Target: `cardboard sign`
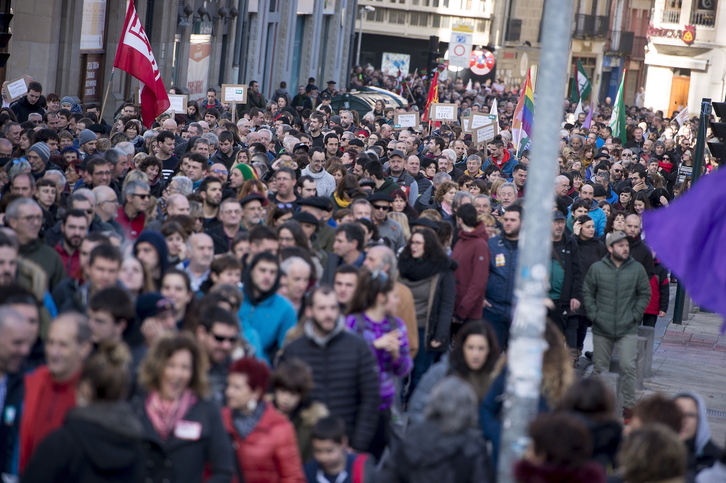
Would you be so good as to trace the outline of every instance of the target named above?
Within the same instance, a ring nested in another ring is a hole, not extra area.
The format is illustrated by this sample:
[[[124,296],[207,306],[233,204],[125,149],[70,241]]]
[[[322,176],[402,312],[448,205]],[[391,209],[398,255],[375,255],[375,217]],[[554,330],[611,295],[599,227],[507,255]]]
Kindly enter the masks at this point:
[[[480,144],[485,143],[493,139],[498,133],[498,127],[496,123],[490,123],[476,130],[474,133],[475,143]]]
[[[465,116],[467,117],[462,117],[460,118],[460,122],[462,129],[463,133],[471,133],[470,127],[471,123],[471,116]]]
[[[243,85],[223,84],[221,87],[221,99],[220,99],[222,103],[240,104],[247,104],[247,95],[248,87],[247,85]]]
[[[28,85],[31,79],[28,75],[14,80],[7,81],[2,84],[3,96],[8,103],[16,101],[28,93]]]
[[[188,99],[188,95],[179,95],[169,94],[170,107],[165,112],[165,114],[170,114],[173,112],[176,114],[186,114],[186,111]]]
[[[470,130],[474,131],[489,124],[494,123],[496,120],[497,116],[495,115],[476,113],[472,113],[471,118]]]
[[[457,105],[452,103],[435,103],[430,106],[433,113],[431,119],[435,121],[455,121],[457,118]]]
[[[398,130],[408,128],[416,128],[420,125],[419,116],[419,111],[407,113],[394,113],[394,129]]]

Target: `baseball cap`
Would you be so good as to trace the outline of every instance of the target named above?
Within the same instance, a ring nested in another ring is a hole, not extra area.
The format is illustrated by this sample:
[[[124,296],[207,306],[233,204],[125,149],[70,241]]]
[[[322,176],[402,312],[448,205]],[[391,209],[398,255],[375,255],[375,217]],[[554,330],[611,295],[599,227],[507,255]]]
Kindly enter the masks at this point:
[[[560,211],[559,210],[554,212],[554,220],[566,220],[566,216]]]
[[[607,234],[606,239],[606,245],[609,247],[618,242],[622,240],[627,238],[627,235],[622,231],[617,231]]]

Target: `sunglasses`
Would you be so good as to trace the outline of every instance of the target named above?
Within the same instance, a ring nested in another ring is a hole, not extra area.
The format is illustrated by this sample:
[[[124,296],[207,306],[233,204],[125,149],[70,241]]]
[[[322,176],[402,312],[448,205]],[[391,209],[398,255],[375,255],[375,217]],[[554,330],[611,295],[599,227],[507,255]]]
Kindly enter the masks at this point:
[[[132,196],[141,198],[143,200],[148,199],[150,198],[150,194],[133,194]]]
[[[373,205],[373,207],[375,210],[384,211],[389,211],[390,209],[390,207],[389,206]]]
[[[292,209],[293,207],[294,206],[290,203],[278,203],[277,206],[278,208],[283,209]]]
[[[213,338],[219,343],[222,343],[226,341],[231,343],[233,344],[237,342],[238,338],[237,336],[231,337],[226,337],[222,336],[212,333]]]

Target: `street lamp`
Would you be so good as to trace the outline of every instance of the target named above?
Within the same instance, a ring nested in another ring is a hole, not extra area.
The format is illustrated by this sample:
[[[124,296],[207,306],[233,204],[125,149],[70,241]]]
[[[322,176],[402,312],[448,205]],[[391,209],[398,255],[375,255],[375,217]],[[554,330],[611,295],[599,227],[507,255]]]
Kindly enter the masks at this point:
[[[365,12],[371,12],[375,11],[375,7],[371,6],[364,6],[359,9],[360,20],[360,24],[358,38],[358,42],[356,58],[356,65],[360,65],[360,57],[362,37],[363,25],[363,20]]]

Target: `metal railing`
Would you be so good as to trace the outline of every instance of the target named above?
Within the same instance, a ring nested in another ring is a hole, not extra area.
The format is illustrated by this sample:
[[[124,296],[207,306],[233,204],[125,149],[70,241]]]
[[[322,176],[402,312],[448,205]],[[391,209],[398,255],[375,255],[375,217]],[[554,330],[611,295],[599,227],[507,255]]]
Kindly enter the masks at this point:
[[[667,9],[663,11],[662,20],[663,23],[672,23],[676,24],[680,23],[680,10],[669,10]]]
[[[690,23],[693,25],[708,27],[715,27],[715,11],[693,11],[691,14],[691,18]]]
[[[575,28],[573,33],[573,37],[581,39],[592,38],[605,38],[607,35],[609,24],[609,18],[605,16],[598,16],[579,14],[575,16]]]

